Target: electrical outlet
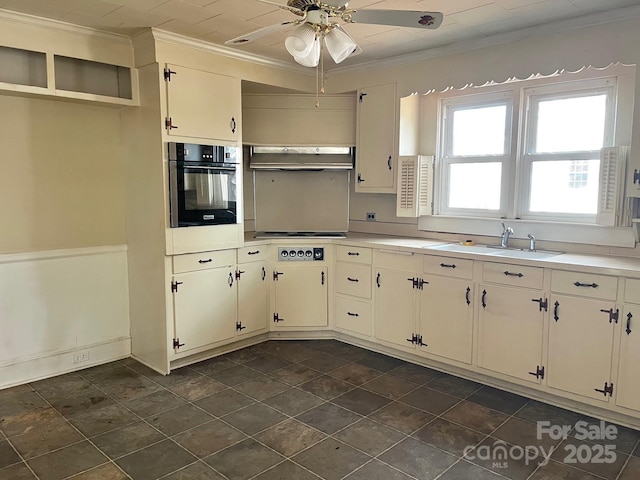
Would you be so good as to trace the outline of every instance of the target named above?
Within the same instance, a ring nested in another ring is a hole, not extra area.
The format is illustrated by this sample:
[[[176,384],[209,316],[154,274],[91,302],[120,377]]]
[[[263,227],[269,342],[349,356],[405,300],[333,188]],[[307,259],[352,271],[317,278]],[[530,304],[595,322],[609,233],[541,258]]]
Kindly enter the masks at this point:
[[[366,220],[369,221],[376,221],[376,213],[374,212],[367,212],[366,215]]]
[[[89,352],[88,350],[78,352],[74,352],[73,357],[73,363],[76,364],[85,362],[89,361],[90,357]]]

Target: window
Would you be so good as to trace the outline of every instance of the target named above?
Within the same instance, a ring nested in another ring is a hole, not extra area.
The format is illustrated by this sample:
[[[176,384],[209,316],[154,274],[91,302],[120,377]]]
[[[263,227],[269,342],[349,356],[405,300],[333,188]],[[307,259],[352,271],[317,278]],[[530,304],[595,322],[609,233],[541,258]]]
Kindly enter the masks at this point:
[[[601,147],[613,145],[615,79],[609,78],[541,85],[539,80],[512,86],[507,90],[485,94],[451,96],[440,100],[440,140],[438,214],[494,218],[518,218],[536,220],[552,220],[587,223],[596,223]]]
[[[447,133],[443,147],[444,154],[442,158],[443,185],[441,207],[441,212],[469,212],[477,214],[483,213],[497,215],[502,214],[505,208],[504,195],[504,179],[508,177],[511,145],[510,137],[512,105],[509,97],[502,94],[487,96],[475,96],[471,99],[452,99],[444,104],[444,128]]]

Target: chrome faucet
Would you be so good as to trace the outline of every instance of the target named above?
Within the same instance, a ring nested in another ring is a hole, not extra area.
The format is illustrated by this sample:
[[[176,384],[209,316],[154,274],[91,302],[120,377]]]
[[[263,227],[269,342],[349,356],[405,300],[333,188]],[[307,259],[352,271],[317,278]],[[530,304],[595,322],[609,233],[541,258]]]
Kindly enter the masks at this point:
[[[527,235],[530,241],[529,251],[534,252],[536,251],[536,239],[534,235],[530,233]]]
[[[506,226],[504,222],[502,220],[500,223],[503,229],[503,231],[501,237],[501,247],[504,248],[508,248],[508,244],[510,236],[514,234],[514,231],[512,227],[510,227]]]

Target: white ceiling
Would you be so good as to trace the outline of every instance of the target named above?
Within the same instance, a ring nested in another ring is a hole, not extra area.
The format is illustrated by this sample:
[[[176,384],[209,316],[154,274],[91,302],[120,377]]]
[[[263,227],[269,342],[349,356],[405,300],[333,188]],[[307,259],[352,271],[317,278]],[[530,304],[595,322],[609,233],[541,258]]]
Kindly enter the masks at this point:
[[[364,8],[439,11],[445,14],[443,25],[438,30],[424,30],[360,24],[347,24],[345,28],[362,48],[364,53],[346,60],[341,66],[363,63],[481,38],[494,34],[504,33],[557,21],[606,12],[640,4],[640,0],[351,0],[348,7],[356,9]],[[0,8],[21,12],[118,33],[133,34],[145,27],[153,27],[221,45],[227,40],[265,26],[298,18],[285,10],[253,0],[0,0]],[[295,63],[283,47],[287,31],[265,37],[256,42],[238,47],[229,47],[272,59]],[[334,66],[330,60],[324,64],[327,70]],[[284,4],[287,0],[275,0]]]

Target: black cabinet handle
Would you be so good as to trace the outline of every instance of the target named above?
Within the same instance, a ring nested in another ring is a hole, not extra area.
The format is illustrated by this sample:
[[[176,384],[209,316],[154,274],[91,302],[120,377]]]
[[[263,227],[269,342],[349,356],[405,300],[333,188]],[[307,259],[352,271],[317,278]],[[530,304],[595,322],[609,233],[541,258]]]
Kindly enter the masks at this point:
[[[359,282],[359,279],[356,278],[356,279],[349,277],[347,277],[347,280],[351,282]]]
[[[208,263],[212,262],[212,259],[208,259],[206,260],[198,260],[199,263],[202,264]]]
[[[348,255],[351,256],[358,256],[361,254],[358,252],[348,252]]]
[[[557,300],[554,304],[554,320],[557,322],[559,319],[559,314],[558,316],[559,310],[559,305],[560,305],[558,301]]]
[[[379,289],[381,285],[380,280],[381,274],[379,273],[377,273],[376,280],[376,284]]]
[[[627,315],[627,320],[625,333],[626,332],[628,336],[632,331],[631,328],[631,320],[633,316],[630,312]]]
[[[359,314],[357,313],[347,312],[347,315],[354,317],[359,317]]]
[[[234,133],[236,132],[236,121],[234,117],[232,117],[230,122],[231,132]]]
[[[391,154],[388,158],[387,163],[389,171],[390,170],[392,170],[392,157]]]
[[[455,269],[456,267],[456,265],[454,264],[448,264],[442,263],[439,265],[443,268],[448,268]]]
[[[524,276],[524,274],[520,273],[521,272],[516,273],[508,271],[505,271],[503,272],[505,276],[511,276],[520,278]]]
[[[465,297],[467,305],[470,305],[471,301],[470,300],[470,294],[471,290],[470,287],[468,287],[466,288]]]
[[[321,273],[321,285],[324,285],[325,283],[325,273],[323,270]]]
[[[247,252],[248,255],[255,255],[260,253],[260,251],[258,250],[254,251]]]
[[[234,278],[232,273],[230,271],[228,279],[228,283],[229,287],[231,287],[233,286]]]
[[[262,272],[261,277],[262,281],[264,281],[266,277],[266,271],[264,267],[262,267]]]
[[[487,293],[486,290],[483,290],[481,299],[482,307],[485,308],[486,308],[486,297]]]
[[[597,288],[599,285],[595,283],[586,284],[578,281],[577,281],[573,284],[577,287],[578,287]]]

